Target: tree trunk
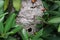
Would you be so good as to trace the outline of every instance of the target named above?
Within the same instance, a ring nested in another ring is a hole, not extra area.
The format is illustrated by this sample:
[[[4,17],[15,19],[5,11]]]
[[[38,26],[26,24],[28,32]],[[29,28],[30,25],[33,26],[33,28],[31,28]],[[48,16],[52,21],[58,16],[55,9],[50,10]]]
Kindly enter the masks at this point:
[[[20,11],[16,20],[16,23],[19,24],[23,24],[25,29],[27,30],[29,34],[34,34],[37,30],[37,28],[35,27],[38,22],[39,24],[41,20],[37,20],[36,17],[39,17],[37,16],[42,17],[43,16],[43,12],[42,9],[44,8],[41,0],[35,0],[37,1],[31,0],[22,0],[22,7]]]

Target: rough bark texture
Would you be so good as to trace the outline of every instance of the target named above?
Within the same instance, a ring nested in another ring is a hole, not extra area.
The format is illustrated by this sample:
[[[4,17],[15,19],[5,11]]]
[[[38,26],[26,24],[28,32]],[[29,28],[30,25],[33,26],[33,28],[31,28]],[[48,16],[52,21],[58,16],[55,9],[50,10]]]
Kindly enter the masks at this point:
[[[44,8],[41,0],[37,0],[34,4],[30,1],[32,0],[22,0],[22,6],[21,11],[20,11],[16,20],[16,23],[19,24],[23,24],[25,29],[30,33],[28,34],[34,34],[37,30],[37,28],[35,27],[37,23],[40,23],[40,20],[36,20],[37,15],[38,16],[42,17],[43,16],[43,12],[42,9]]]

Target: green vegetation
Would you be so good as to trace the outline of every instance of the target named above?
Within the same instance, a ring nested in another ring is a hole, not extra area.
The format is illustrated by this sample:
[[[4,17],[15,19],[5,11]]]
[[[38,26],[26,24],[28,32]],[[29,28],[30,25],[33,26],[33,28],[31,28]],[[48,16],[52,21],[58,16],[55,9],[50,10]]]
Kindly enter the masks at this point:
[[[31,36],[28,34],[28,32],[26,32],[26,30],[21,27],[23,27],[23,25],[18,25],[15,23],[16,17],[17,16],[18,12],[20,10],[21,7],[21,3],[22,1],[21,0],[13,0],[12,2],[11,0],[0,0],[0,40],[29,40],[30,39],[30,40],[60,40],[60,1],[59,0],[42,0],[44,6],[46,11],[44,11],[44,14],[42,18],[39,17],[37,17],[38,20],[42,20],[42,24],[38,24],[36,25],[36,28],[39,28],[39,31],[35,33],[35,35],[32,35]],[[12,12],[12,9],[13,7],[15,8],[15,11],[14,12]],[[9,6],[11,6],[9,7]],[[11,5],[12,4],[12,5]],[[18,4],[18,5],[17,4]],[[17,6],[16,6],[17,5]],[[10,10],[9,10],[10,9]],[[17,37],[16,37],[17,36]]]

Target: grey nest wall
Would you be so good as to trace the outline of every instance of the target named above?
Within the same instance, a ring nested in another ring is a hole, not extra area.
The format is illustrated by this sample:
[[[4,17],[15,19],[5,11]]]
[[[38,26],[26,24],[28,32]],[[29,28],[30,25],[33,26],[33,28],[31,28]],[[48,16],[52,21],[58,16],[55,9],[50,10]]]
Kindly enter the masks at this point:
[[[34,26],[36,26],[36,24],[41,22],[41,20],[37,20],[36,17],[39,17],[37,16],[42,17],[44,15],[42,9],[44,8],[41,0],[37,0],[36,2],[32,3],[31,0],[22,0],[22,7],[19,13],[17,18],[16,19],[16,23],[19,24],[23,24],[24,25],[24,29],[26,29],[27,30],[29,34],[34,34],[38,29]]]

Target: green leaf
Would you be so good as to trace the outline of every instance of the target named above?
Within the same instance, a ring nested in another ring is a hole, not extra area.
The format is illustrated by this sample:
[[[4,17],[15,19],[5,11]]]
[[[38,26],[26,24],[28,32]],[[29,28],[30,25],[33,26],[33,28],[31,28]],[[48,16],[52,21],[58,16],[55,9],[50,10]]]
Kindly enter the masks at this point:
[[[60,26],[59,24],[58,31],[59,33],[60,31]]]
[[[56,4],[54,4],[48,9],[52,11],[57,9],[58,8],[60,7]]]
[[[55,35],[56,34],[52,35],[51,35],[46,38],[48,40],[60,40],[60,37]]]
[[[17,12],[18,11],[21,9],[21,0],[13,0],[13,6]]]
[[[41,38],[37,39],[40,40],[44,40]]]
[[[45,2],[43,0],[43,6],[48,9],[49,7],[49,5]]]
[[[44,40],[41,38],[36,38],[34,39],[30,39],[33,40]]]
[[[60,23],[60,17],[56,17],[56,18],[51,19],[47,22],[50,23]]]
[[[14,34],[22,29],[22,25],[18,26],[20,25],[16,25],[14,29],[10,32],[7,34]]]
[[[3,13],[5,14],[0,14],[0,18],[6,15],[7,14],[9,13]]]
[[[5,14],[1,14],[0,17],[0,34],[2,34],[4,30],[4,25],[3,24],[4,16],[8,13],[3,13]]]
[[[33,38],[33,40],[37,39],[42,36],[43,32],[43,29],[40,30],[40,31],[36,33],[36,34]]]
[[[3,34],[4,28],[3,23],[4,15],[1,19],[0,17],[0,34]]]
[[[0,9],[3,7],[4,1],[2,0],[0,0]]]
[[[54,2],[60,6],[60,1],[56,1]]]
[[[14,28],[16,25],[16,20],[14,20],[12,24],[12,28]]]
[[[17,40],[17,39],[13,37],[9,37],[5,40]]]
[[[3,9],[4,1],[2,0],[0,0],[0,14],[4,13],[3,12]]]
[[[9,31],[12,26],[12,24],[16,16],[15,12],[14,14],[13,12],[8,18],[6,21],[5,28],[5,33]]]
[[[9,4],[9,0],[5,0],[4,3],[4,11],[7,9]]]
[[[42,37],[46,37],[50,35],[50,33],[52,33],[54,29],[53,28],[55,27],[50,27],[52,26],[48,27],[46,26],[43,31],[43,33]],[[48,32],[48,30],[49,30],[49,31]]]
[[[56,16],[60,15],[60,12],[58,11],[46,11],[50,14],[53,15],[58,15]]]
[[[28,40],[29,36],[26,30],[24,28],[22,31],[22,34],[24,38],[24,40]]]
[[[43,24],[36,24],[36,28],[40,29],[41,28],[43,27]]]
[[[37,16],[36,19],[39,20],[43,20],[43,18],[39,16]]]

